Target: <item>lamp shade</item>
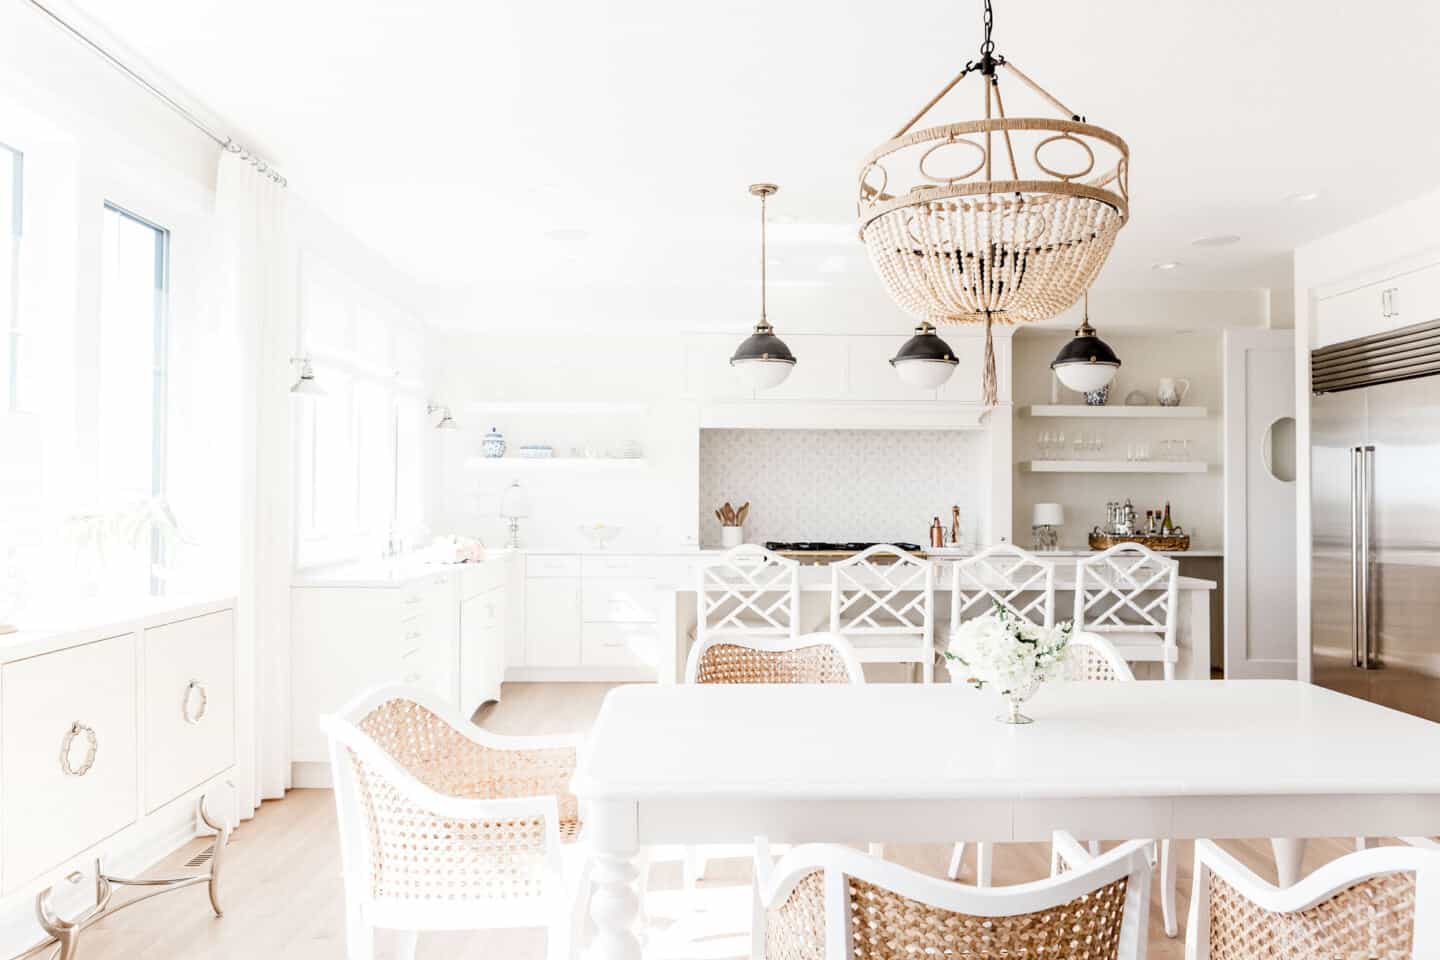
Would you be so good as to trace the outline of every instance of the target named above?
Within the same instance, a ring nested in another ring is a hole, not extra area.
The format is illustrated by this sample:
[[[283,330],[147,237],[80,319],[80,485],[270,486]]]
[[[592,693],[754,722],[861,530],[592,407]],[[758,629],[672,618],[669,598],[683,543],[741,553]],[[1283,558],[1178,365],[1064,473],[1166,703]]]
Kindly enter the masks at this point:
[[[1036,503],[1034,506],[1032,524],[1036,526],[1062,526],[1064,522],[1064,514],[1063,505],[1056,503]]]
[[[529,517],[531,506],[528,494],[516,480],[506,489],[502,495],[499,511],[500,516],[512,519]]]
[[[773,333],[773,328],[763,321],[755,327],[754,332],[741,343],[730,359],[730,365],[740,371],[750,385],[757,389],[767,389],[778,385],[786,379],[797,362],[787,345]]]
[[[902,345],[896,355],[889,361],[902,381],[913,386],[924,388],[935,388],[946,382],[953,373],[958,361],[949,345],[935,333],[935,328],[927,322],[923,322],[915,328],[914,335]]]
[[[1062,384],[1073,390],[1086,393],[1106,387],[1114,378],[1122,363],[1112,348],[1097,336],[1096,332],[1088,321],[1088,300],[1087,296],[1087,315],[1079,328],[1075,330],[1073,339],[1065,344],[1050,365]]]

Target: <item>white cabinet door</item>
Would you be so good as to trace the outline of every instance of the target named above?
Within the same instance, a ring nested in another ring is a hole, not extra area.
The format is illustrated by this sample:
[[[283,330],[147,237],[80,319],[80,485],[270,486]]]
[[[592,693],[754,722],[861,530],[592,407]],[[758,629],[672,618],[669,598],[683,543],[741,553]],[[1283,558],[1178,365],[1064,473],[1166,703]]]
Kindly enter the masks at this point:
[[[135,634],[128,634],[8,664],[0,672],[0,765],[4,769],[3,801],[0,805],[0,831],[3,835],[3,886],[7,892],[135,821],[138,807],[137,758],[137,682]]]
[[[503,627],[505,620],[505,589],[500,587],[466,600],[460,607],[460,709],[467,717],[486,702],[499,699],[505,667]]]
[[[146,811],[154,810],[234,763],[235,751],[235,681],[234,612],[228,610],[148,629],[144,633],[145,670],[146,786]]]
[[[616,666],[657,668],[659,656],[658,630],[653,623],[584,623],[582,630],[582,665],[601,667]]]
[[[526,582],[526,613],[525,622],[527,657],[526,665],[532,667],[574,667],[580,664],[580,631],[581,623],[580,580],[576,578],[532,578]]]
[[[1316,305],[1312,347],[1320,347],[1382,332],[1391,326],[1386,307],[1392,282],[1384,280],[1346,291],[1319,300]]]
[[[848,391],[848,337],[817,335],[796,335],[782,337],[798,361],[786,380],[776,387],[755,393],[758,400],[803,400],[846,399]]]
[[[618,578],[586,578],[582,585],[582,604],[583,620],[588,623],[637,623],[654,622],[657,616],[658,596],[654,579]]]
[[[444,699],[452,703],[458,700],[459,666],[459,623],[456,584],[449,573],[436,573],[426,579],[423,590],[426,634],[427,675],[432,688]]]
[[[1397,277],[1389,286],[1392,290],[1387,305],[1390,311],[1389,324],[1392,329],[1440,319],[1440,264],[1435,264]]]

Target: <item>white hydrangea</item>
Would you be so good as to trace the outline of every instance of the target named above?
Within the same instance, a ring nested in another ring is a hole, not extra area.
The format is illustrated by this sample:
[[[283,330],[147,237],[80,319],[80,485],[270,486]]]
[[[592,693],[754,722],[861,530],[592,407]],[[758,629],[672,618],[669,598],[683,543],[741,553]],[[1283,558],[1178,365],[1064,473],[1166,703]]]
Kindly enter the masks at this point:
[[[1059,678],[1063,671],[1072,627],[1068,621],[1049,628],[1034,625],[1013,615],[997,604],[995,610],[983,616],[962,622],[951,634],[946,655],[952,663],[952,674],[982,687],[989,685],[1004,694],[1026,695],[1037,682]]]

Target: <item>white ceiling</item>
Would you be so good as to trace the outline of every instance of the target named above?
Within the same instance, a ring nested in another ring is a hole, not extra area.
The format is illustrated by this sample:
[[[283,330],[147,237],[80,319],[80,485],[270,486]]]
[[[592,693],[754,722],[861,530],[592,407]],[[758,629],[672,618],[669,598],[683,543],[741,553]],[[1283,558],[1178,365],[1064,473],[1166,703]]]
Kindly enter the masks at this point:
[[[699,287],[755,283],[756,203],[744,190],[752,180],[775,180],[772,282],[802,286],[874,284],[851,222],[858,159],[893,131],[977,50],[980,0],[677,3],[672,0],[573,2],[418,0],[80,0],[80,7],[220,115],[261,140],[298,190],[420,281],[460,293],[527,286]],[[1100,288],[1235,289],[1289,285],[1289,252],[1298,244],[1440,184],[1440,130],[1433,119],[1440,82],[1440,4],[1393,0],[1343,4],[1332,0],[995,0],[997,49],[1093,121],[1123,135],[1132,147],[1132,212]],[[934,116],[971,119],[977,98],[957,93]],[[1197,248],[1190,241],[1213,233],[1240,235],[1230,247]],[[1046,112],[1017,92],[1006,96],[1010,114]],[[1173,260],[1184,266],[1162,274],[1151,264]],[[1299,205],[1286,198],[1310,191],[1319,198]]]

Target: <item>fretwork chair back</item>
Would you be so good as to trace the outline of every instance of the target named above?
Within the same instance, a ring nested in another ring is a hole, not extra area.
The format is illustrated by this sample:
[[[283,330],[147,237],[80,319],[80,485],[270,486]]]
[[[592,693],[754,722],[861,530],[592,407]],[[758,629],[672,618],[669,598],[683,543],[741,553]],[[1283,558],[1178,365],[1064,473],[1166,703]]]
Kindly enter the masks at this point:
[[[931,877],[843,846],[820,844],[797,846],[774,864],[764,840],[757,841],[751,957],[775,960],[909,960],[922,957],[1102,957],[1108,960],[1139,960],[1144,957],[1149,907],[1150,870],[1144,842],[1127,843],[1075,870],[1044,880],[1015,886],[980,888]]]
[[[697,571],[697,616],[695,639],[698,645],[713,637],[732,636],[794,639],[800,637],[799,563],[754,545],[737,546],[721,554],[702,558]]]
[[[850,558],[831,564],[830,632],[846,637],[861,663],[918,663],[923,683],[933,682],[936,653],[934,639],[935,623],[934,566],[927,560],[915,557],[896,546],[880,543]]]
[[[1197,840],[1186,948],[1186,960],[1230,960],[1234,958],[1407,958],[1440,957],[1440,852],[1405,846],[1389,846],[1347,854],[1329,863],[1289,887],[1281,888],[1268,883],[1210,840]]]
[[[1052,563],[1010,543],[1001,543],[954,564],[952,569],[950,623],[952,629],[964,621],[989,614],[998,605],[1014,616],[1039,626],[1052,626],[1055,621],[1055,569]]]
[[[404,686],[383,686],[363,694],[321,722],[329,739],[341,847],[346,916],[346,960],[370,960],[378,955],[412,956],[418,932],[542,926],[548,930],[547,956],[552,960],[574,956],[575,936],[583,915],[588,865],[581,845],[579,805],[569,786],[577,764],[579,736],[517,737],[495,735],[474,725],[428,691]]]
[[[1077,560],[1073,621],[1075,630],[1101,634],[1111,641],[1128,662],[1161,662],[1165,680],[1174,680],[1178,659],[1177,628],[1178,562],[1137,543],[1120,543],[1098,554]]]

